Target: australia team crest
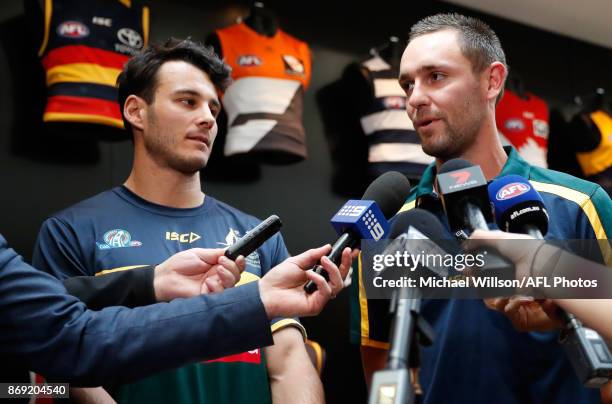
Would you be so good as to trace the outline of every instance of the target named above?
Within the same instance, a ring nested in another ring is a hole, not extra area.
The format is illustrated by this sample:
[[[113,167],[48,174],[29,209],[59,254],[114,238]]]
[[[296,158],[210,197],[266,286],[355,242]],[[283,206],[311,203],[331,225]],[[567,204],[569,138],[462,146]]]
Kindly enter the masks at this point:
[[[119,229],[114,229],[106,232],[103,236],[103,242],[96,242],[97,247],[101,250],[111,249],[116,248],[133,247],[137,247],[142,245],[141,241],[132,240],[131,234],[127,230]]]

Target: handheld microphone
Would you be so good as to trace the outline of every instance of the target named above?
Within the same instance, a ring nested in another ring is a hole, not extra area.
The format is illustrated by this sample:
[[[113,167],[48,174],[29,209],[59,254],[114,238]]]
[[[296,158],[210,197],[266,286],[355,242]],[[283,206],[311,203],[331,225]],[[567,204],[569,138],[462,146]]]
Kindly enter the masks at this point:
[[[537,239],[543,239],[548,230],[548,224],[549,218],[543,200],[540,195],[533,187],[528,180],[518,175],[508,175],[496,179],[489,184],[488,189],[489,197],[494,206],[494,211],[497,224],[503,231],[528,234]]]
[[[443,256],[447,254],[458,254],[461,250],[459,244],[451,236],[436,216],[429,212],[423,209],[416,208],[399,214],[394,217],[389,237],[392,241],[383,252],[382,255],[393,255],[400,254],[404,252],[415,254],[436,255]],[[437,265],[433,266],[422,266],[428,273],[441,277],[448,277],[450,273],[449,269],[442,265]]]
[[[282,226],[282,223],[279,217],[275,215],[271,215],[271,216],[246,233],[243,237],[236,241],[236,243],[228,247],[224,255],[229,259],[234,260],[241,255],[246,257],[258,248],[267,240],[279,231]]]
[[[419,360],[418,343],[425,345],[431,345],[435,337],[434,329],[420,316],[420,292],[416,289],[404,287],[394,293],[390,310],[393,314],[393,322],[391,327],[389,352],[386,369],[374,373],[371,386],[369,400],[369,404],[398,403],[413,403],[415,390],[409,376],[409,368],[418,368]],[[399,245],[392,244],[385,249],[385,253],[392,253],[401,247],[401,242],[413,237],[417,240],[424,240],[432,242],[428,238],[443,239],[445,232],[440,222],[433,214],[421,209],[413,209],[396,215],[390,234]]]
[[[549,217],[540,194],[533,187],[526,178],[516,175],[509,175],[494,180],[489,186],[490,199],[494,204],[495,215],[499,227],[508,232],[526,233],[537,239],[543,240],[548,228]],[[563,310],[559,309],[559,313],[565,324],[560,337],[560,341],[579,379],[586,387],[599,388],[612,379],[612,355],[602,337],[594,330],[584,327],[574,315]]]
[[[478,229],[489,230],[487,223],[494,220],[491,204],[489,198],[486,179],[480,167],[464,159],[452,159],[443,164],[440,168],[436,179],[440,196],[451,230],[457,234],[467,228],[471,231]],[[480,269],[479,273],[483,276],[491,275],[498,278],[515,279],[515,269],[514,264],[501,255],[496,249],[486,247],[474,251],[486,255],[485,264]],[[500,296],[508,293],[507,288],[491,288],[489,293]]]
[[[410,184],[406,177],[398,172],[392,171],[380,176],[371,183],[366,190],[361,200],[348,200],[332,218],[331,222],[339,237],[332,247],[332,251],[326,256],[336,264],[340,264],[342,252],[346,247],[354,247],[359,240],[364,239],[380,240],[388,234],[389,230],[387,219],[393,216],[402,207],[410,192]],[[328,274],[319,263],[311,269],[329,281]],[[303,288],[308,294],[313,293],[317,288],[315,282],[309,281]]]
[[[440,168],[436,179],[443,206],[449,221],[450,228],[454,232],[460,231],[467,228],[471,231],[478,229],[488,230],[487,223],[494,221],[487,191],[487,182],[480,167],[462,159],[452,159],[443,164]]]

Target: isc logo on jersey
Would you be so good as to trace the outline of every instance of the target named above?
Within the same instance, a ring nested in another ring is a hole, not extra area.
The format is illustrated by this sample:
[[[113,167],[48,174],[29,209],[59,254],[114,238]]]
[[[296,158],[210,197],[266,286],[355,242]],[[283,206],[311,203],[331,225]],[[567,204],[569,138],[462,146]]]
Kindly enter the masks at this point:
[[[76,21],[65,21],[58,26],[57,31],[58,35],[63,36],[61,37],[76,39],[85,37],[89,35],[89,30],[87,26],[80,22]]]
[[[237,63],[238,65],[248,67],[254,67],[262,65],[262,61],[261,60],[258,56],[254,55],[243,55],[238,58]]]
[[[131,235],[128,231],[121,229],[114,229],[106,232],[103,236],[104,243],[96,242],[96,244],[100,250],[129,247],[135,247],[143,245],[140,241],[132,240]]]
[[[182,234],[175,232],[166,232],[165,235],[165,239],[171,241],[178,241],[181,243],[188,243],[190,244],[202,238],[201,237],[201,236],[197,234],[192,232],[188,233],[182,233]]]
[[[528,184],[516,182],[517,183],[511,183],[506,185],[497,192],[496,197],[497,200],[501,201],[513,198],[523,194],[527,192],[531,189]]]

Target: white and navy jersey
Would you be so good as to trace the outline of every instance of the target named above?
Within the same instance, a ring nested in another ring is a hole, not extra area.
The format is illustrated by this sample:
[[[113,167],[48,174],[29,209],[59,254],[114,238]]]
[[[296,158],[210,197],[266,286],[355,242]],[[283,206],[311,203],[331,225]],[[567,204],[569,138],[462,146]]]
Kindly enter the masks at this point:
[[[434,158],[424,153],[420,144],[420,140],[406,111],[406,99],[405,94],[398,82],[397,74],[386,61],[376,55],[361,64],[362,69],[370,82],[373,91],[370,105],[361,119],[361,126],[368,142],[368,169],[370,177],[376,177],[385,172],[395,170],[414,178],[419,178],[427,166]]]
[[[240,23],[216,31],[224,59],[232,68],[233,84],[228,88],[223,96],[223,105],[228,117],[228,126],[224,152],[226,156],[248,155],[257,158],[262,162],[283,163],[299,161],[306,157],[305,133],[302,122],[303,92],[310,82],[311,68],[310,52],[307,44],[293,37],[279,29],[272,38],[259,34],[244,23]]]

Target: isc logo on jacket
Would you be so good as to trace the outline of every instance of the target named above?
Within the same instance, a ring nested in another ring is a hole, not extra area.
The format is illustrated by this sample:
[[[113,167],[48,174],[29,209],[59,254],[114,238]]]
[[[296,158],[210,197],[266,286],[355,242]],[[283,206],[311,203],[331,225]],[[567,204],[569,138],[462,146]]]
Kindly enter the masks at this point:
[[[38,53],[46,73],[47,95],[47,102],[43,117],[45,122],[82,122],[100,124],[123,128],[123,123],[117,99],[116,80],[126,61],[133,55],[140,51],[147,43],[149,27],[149,9],[131,0],[44,0],[44,38]]]

